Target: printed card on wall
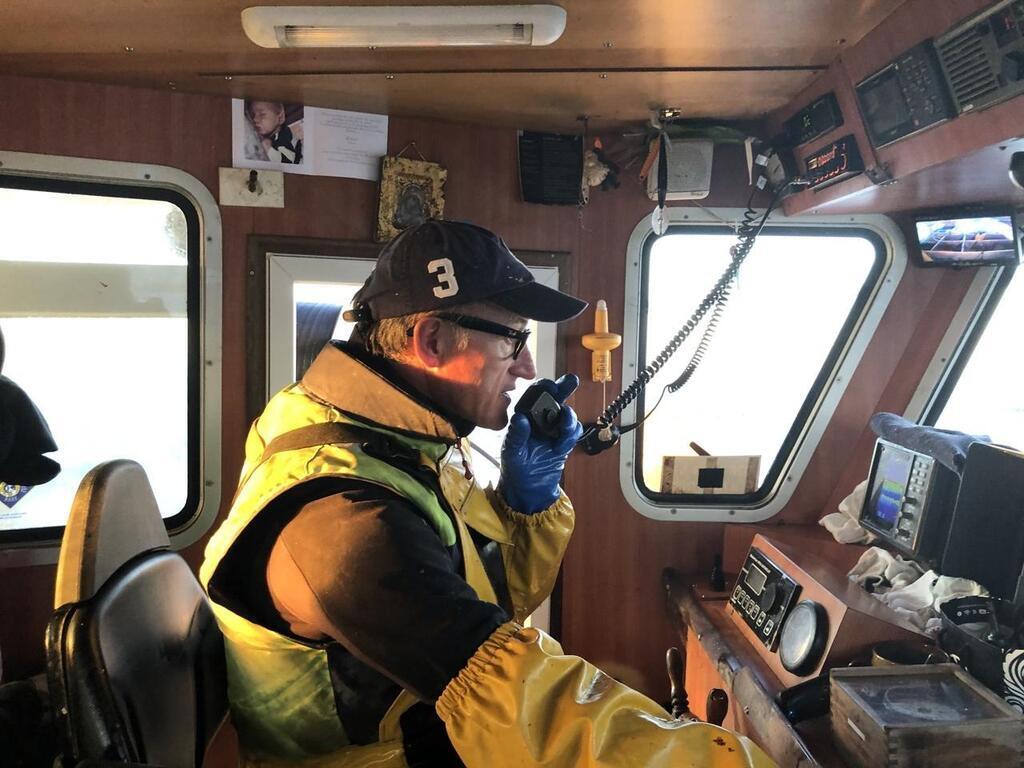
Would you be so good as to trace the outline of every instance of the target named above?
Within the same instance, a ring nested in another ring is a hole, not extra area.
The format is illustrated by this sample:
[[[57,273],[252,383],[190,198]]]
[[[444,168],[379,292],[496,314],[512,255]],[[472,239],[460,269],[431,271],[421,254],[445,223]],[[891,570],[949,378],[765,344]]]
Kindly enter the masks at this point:
[[[384,115],[318,108],[272,101],[232,99],[233,167],[277,170],[294,173],[354,178],[376,181],[379,176],[380,160],[387,152],[388,117]]]

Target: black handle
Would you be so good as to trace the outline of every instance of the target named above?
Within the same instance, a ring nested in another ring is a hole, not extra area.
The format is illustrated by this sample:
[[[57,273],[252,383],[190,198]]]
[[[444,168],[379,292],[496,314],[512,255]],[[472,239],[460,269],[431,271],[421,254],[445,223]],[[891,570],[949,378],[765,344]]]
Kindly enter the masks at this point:
[[[729,700],[727,693],[722,689],[718,688],[714,688],[709,691],[706,704],[706,718],[709,723],[720,727],[728,714]]]
[[[685,672],[685,660],[683,652],[675,647],[670,647],[666,654],[666,666],[670,684],[670,703],[672,717],[676,719],[686,716],[692,717],[689,709],[688,698],[683,684]]]

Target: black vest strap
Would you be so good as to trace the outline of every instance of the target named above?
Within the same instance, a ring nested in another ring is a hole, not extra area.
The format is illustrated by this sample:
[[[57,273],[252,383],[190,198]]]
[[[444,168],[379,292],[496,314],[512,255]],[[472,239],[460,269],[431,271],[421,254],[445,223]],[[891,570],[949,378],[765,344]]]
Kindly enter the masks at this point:
[[[349,424],[334,422],[312,424],[280,434],[268,443],[258,463],[263,463],[271,456],[277,453],[320,445],[342,443],[379,443],[383,446],[387,441],[386,436],[368,429]]]

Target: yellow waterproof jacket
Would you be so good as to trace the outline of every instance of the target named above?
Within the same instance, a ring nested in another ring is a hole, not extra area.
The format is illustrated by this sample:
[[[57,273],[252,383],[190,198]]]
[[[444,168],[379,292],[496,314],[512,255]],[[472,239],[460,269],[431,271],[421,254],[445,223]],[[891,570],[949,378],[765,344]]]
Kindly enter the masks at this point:
[[[381,376],[332,345],[314,363],[302,381],[275,396],[250,432],[240,486],[227,519],[209,543],[200,575],[205,586],[241,532],[271,500],[313,477],[350,476],[389,488],[420,508],[445,546],[458,545],[462,552],[466,580],[482,600],[497,601],[469,532],[470,527],[500,545],[514,615],[481,646],[435,704],[459,758],[468,766],[763,766],[772,765],[750,741],[714,726],[673,722],[657,704],[609,678],[580,658],[565,656],[553,638],[520,624],[550,592],[573,525],[573,511],[564,493],[550,509],[529,517],[510,510],[494,492],[481,490],[452,458],[457,445],[468,460],[468,450],[447,421],[400,392]],[[336,714],[323,647],[298,642],[251,622],[214,601],[214,609],[226,640],[232,713],[246,765],[323,767],[406,766],[397,718],[415,699],[403,691],[381,722],[377,744],[351,746]],[[293,446],[267,455],[274,439],[327,422],[380,433],[417,454],[421,465],[435,470],[444,498],[352,441]]]

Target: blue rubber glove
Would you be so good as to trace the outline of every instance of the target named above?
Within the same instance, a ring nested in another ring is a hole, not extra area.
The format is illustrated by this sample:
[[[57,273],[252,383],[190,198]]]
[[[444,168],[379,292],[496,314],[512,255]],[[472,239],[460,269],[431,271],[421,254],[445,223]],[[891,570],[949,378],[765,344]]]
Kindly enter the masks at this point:
[[[556,381],[542,380],[538,383],[562,405],[559,426],[559,437],[554,440],[532,435],[528,419],[522,414],[513,414],[501,450],[501,472],[498,490],[511,509],[526,514],[533,514],[545,510],[555,502],[559,495],[559,485],[566,459],[584,431],[571,407],[563,404],[579,385],[579,378],[572,374],[566,374]]]

